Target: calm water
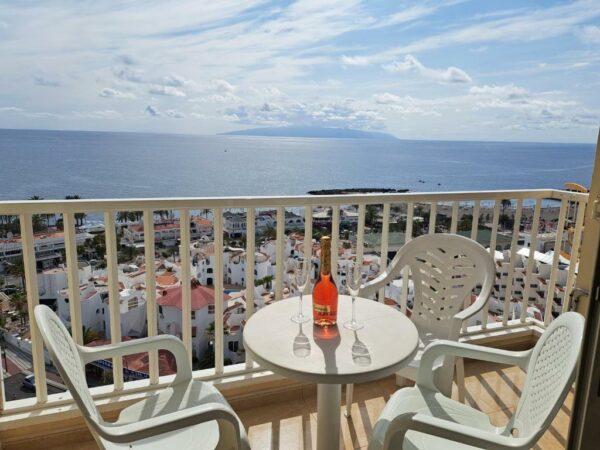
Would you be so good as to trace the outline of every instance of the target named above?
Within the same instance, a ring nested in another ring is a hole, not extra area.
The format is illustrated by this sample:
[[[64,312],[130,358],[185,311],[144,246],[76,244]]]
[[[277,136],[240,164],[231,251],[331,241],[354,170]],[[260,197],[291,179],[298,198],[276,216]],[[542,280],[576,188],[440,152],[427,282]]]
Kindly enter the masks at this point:
[[[358,187],[406,188],[417,191],[558,188],[569,180],[590,186],[595,146],[591,144],[549,144],[441,141],[401,141],[391,142],[344,139],[272,138],[49,131],[19,130],[0,130],[0,199],[24,199],[37,195],[47,198],[62,198],[68,194],[78,194],[85,198],[263,195],[303,194],[314,189]]]

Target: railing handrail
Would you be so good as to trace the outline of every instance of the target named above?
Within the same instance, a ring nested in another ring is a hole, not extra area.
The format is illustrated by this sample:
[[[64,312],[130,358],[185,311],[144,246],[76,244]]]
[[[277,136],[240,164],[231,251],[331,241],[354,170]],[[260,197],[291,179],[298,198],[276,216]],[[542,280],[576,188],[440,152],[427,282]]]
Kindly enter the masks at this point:
[[[68,212],[121,211],[133,211],[147,209],[161,209],[168,205],[168,209],[230,208],[241,208],[256,207],[265,208],[344,205],[353,204],[367,204],[413,202],[443,202],[502,199],[549,199],[577,201],[585,201],[589,194],[553,189],[461,191],[351,194],[286,196],[252,196],[206,197],[146,198],[117,199],[31,200],[12,200],[0,201],[0,214],[47,213]]]

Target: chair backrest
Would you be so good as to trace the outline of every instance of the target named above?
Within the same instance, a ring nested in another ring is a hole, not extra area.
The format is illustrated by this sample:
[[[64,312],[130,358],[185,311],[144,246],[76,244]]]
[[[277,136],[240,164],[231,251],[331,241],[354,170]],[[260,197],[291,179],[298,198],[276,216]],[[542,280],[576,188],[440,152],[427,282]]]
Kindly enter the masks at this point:
[[[531,355],[527,370],[527,375],[520,400],[514,415],[509,422],[503,434],[511,435],[516,429],[519,437],[532,437],[537,440],[550,425],[558,410],[563,404],[572,384],[582,345],[584,326],[584,319],[580,314],[573,312],[566,312],[553,321],[537,342]]]
[[[459,235],[449,234],[432,234],[418,237],[410,241],[400,249],[386,270],[385,274],[366,284],[361,290],[361,296],[369,296],[398,276],[405,267],[409,266],[414,286],[414,301],[411,318],[420,329],[439,338],[457,339],[460,327],[450,319],[462,310],[466,299],[471,296],[472,291],[478,283],[482,285],[479,297],[488,298],[493,287],[496,272],[493,258],[485,248],[475,241]]]
[[[48,307],[44,305],[39,305],[35,307],[35,318],[41,332],[42,337],[53,361],[85,419],[93,421],[97,423],[102,421],[101,417],[90,394],[86,381],[85,370],[77,346],[58,316]]]

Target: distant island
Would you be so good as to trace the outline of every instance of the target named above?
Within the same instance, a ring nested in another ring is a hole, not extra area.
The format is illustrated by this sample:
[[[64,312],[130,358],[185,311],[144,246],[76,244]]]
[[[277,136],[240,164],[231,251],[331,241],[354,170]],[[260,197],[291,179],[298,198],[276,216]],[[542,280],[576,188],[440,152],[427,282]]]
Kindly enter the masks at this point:
[[[399,139],[390,134],[381,132],[370,132],[346,128],[336,128],[305,126],[291,126],[287,127],[269,127],[240,130],[221,134],[225,135],[278,137],[293,137],[316,138],[342,138],[395,141]]]
[[[405,193],[409,191],[409,189],[378,188],[348,188],[344,189],[332,189],[314,190],[308,191],[308,195],[345,195],[354,194],[377,193]]]

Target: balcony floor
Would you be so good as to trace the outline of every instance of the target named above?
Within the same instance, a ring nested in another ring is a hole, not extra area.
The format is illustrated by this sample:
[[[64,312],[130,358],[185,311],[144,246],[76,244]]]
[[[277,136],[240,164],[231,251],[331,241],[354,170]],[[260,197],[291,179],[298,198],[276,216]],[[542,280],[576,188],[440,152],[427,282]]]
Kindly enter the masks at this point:
[[[272,449],[316,449],[316,390],[315,385],[297,389],[292,389],[278,397],[278,401],[261,406],[252,405],[247,402],[232,401],[232,405],[245,425],[253,450]],[[466,373],[467,403],[488,414],[492,423],[497,426],[506,423],[516,407],[525,376],[524,372],[519,368],[479,362],[467,362],[465,367]],[[369,435],[389,396],[397,390],[393,376],[379,381],[355,386],[354,401],[351,421],[342,415],[342,430],[344,449],[362,449],[367,447]],[[565,449],[573,396],[571,392],[549,429],[534,448],[538,450]],[[90,434],[87,441],[79,435],[77,441],[66,438],[61,446],[50,446],[40,443],[40,449],[60,448],[64,450],[87,450],[96,448]],[[16,450],[26,447],[18,446],[5,446],[4,450]],[[39,448],[28,444],[27,449]]]

